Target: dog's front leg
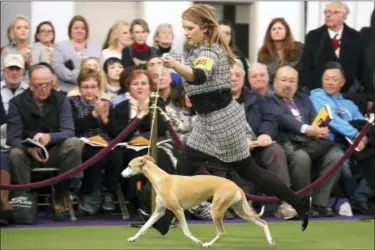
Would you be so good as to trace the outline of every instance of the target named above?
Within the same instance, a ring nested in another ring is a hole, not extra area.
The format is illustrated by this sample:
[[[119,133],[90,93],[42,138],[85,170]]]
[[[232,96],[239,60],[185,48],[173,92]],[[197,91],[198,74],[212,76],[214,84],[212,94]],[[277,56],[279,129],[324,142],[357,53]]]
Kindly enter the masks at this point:
[[[130,242],[133,242],[137,240],[141,235],[145,233],[146,229],[147,230],[156,222],[165,214],[166,208],[161,206],[158,206],[155,210],[155,211],[149,219],[136,234],[135,236],[128,238],[129,243]]]
[[[183,209],[179,208],[181,209],[173,210],[173,211],[179,221],[180,224],[184,234],[187,237],[197,244],[201,246],[203,245],[202,241],[195,237],[193,235],[190,231],[187,224]]]

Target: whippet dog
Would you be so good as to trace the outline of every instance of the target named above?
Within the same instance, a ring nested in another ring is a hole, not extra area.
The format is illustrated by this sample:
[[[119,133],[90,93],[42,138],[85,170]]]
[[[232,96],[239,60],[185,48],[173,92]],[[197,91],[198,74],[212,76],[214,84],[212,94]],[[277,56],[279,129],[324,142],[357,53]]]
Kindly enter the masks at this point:
[[[142,174],[147,177],[156,192],[156,204],[155,211],[149,219],[136,234],[128,239],[129,242],[134,242],[152,226],[157,221],[164,215],[166,209],[170,209],[178,219],[183,231],[184,235],[200,246],[205,247],[209,247],[224,236],[225,232],[223,222],[224,213],[228,208],[232,208],[241,218],[253,222],[261,227],[265,233],[267,241],[271,246],[275,245],[270,232],[267,222],[259,218],[263,215],[264,206],[258,215],[249,205],[243,190],[230,180],[221,177],[206,175],[187,176],[171,175],[167,173],[156,165],[154,160],[151,156],[147,155],[133,159],[122,173],[123,178],[127,178],[138,174]],[[184,210],[197,205],[212,197],[211,215],[217,231],[216,235],[210,242],[204,243],[193,235],[189,230],[184,213]]]

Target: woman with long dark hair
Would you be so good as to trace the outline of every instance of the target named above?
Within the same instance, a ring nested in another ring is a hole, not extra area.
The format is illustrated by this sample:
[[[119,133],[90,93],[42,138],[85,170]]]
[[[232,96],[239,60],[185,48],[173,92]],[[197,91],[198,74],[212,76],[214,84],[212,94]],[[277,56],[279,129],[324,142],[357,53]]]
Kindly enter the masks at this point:
[[[264,39],[263,44],[258,53],[258,61],[263,64],[267,65],[268,70],[270,77],[270,84],[273,85],[273,82],[277,69],[283,66],[287,65],[296,68],[298,71],[298,64],[302,54],[303,48],[302,43],[296,41],[290,28],[290,27],[284,18],[274,18],[268,26]]]

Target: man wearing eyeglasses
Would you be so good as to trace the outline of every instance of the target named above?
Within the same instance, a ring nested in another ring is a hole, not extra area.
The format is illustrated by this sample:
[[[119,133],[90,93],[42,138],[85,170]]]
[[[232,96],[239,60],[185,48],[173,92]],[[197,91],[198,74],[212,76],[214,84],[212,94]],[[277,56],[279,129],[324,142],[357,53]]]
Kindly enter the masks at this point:
[[[54,90],[53,85],[54,76],[50,68],[42,64],[38,64],[31,67],[29,73],[29,88],[19,95],[10,100],[8,115],[7,144],[12,148],[9,153],[13,181],[17,184],[25,184],[31,182],[31,169],[37,167],[55,167],[60,169],[60,173],[66,172],[81,163],[82,142],[77,138],[74,138],[75,132],[71,109],[70,105],[65,93]],[[56,184],[56,203],[54,206],[54,220],[61,220],[65,219],[64,215],[65,211],[64,200],[70,185],[70,180],[65,180]],[[44,155],[41,147],[24,145],[23,141],[29,138],[43,146],[48,150],[49,158]]]
[[[345,72],[346,84],[341,91],[344,93],[350,93],[359,91],[363,89],[364,92],[375,92],[374,87],[361,70],[364,63],[363,56],[363,52],[359,36],[359,32],[349,27],[345,22],[350,10],[345,3],[338,1],[332,1],[326,5],[324,12],[324,25],[316,29],[309,32],[306,37],[303,55],[300,64],[299,77],[300,86],[306,93],[321,86],[321,79],[323,72],[323,67],[326,62],[333,61],[340,62]]]

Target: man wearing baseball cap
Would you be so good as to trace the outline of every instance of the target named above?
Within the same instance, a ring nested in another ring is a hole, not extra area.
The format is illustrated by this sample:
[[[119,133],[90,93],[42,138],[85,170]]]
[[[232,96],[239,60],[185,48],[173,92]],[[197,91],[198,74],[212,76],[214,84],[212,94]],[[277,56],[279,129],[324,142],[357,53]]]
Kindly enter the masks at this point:
[[[2,101],[6,112],[8,111],[9,101],[15,96],[21,94],[24,90],[28,88],[28,84],[24,80],[24,74],[25,62],[22,55],[18,54],[8,54],[4,59],[4,80],[1,81],[1,88],[0,86],[1,91]]]

